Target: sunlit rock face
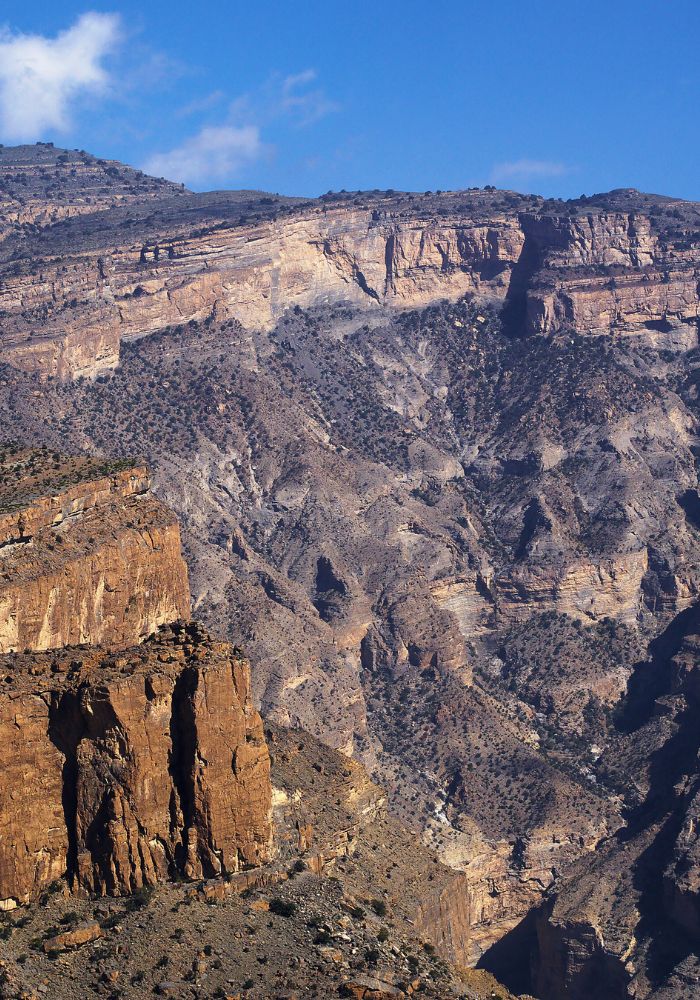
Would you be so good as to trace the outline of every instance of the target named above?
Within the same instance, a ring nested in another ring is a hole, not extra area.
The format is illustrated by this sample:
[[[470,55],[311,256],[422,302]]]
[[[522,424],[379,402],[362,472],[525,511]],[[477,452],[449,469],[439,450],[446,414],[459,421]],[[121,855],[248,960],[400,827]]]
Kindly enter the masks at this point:
[[[0,494],[0,652],[47,649],[82,643],[127,646],[151,634],[160,625],[189,615],[189,592],[187,570],[181,553],[180,534],[176,516],[150,493],[148,469],[136,463],[67,458],[12,447],[3,454]]]
[[[116,654],[85,646],[46,653],[26,653],[0,658],[0,670],[6,675],[0,710],[4,778],[0,787],[0,894],[6,909],[31,900],[56,878],[66,875],[73,887],[101,895],[125,895],[179,873],[189,878],[218,876],[269,860],[272,844],[269,756],[259,716],[251,706],[249,665],[226,643],[215,642],[196,624],[174,623],[140,645]]]

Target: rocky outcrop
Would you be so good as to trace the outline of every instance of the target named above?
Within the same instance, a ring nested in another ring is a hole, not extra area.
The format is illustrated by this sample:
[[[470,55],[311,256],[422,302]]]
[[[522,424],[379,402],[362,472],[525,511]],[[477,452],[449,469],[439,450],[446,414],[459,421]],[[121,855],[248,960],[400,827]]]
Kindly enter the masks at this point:
[[[48,454],[12,449],[1,466],[4,481],[0,485],[0,652],[30,649],[40,650],[81,643],[127,646],[152,633],[160,625],[189,615],[189,593],[186,567],[181,555],[179,526],[174,515],[150,493],[146,466],[130,463],[107,463],[96,460],[51,458]]]
[[[696,353],[698,211],[693,205],[624,191],[563,204],[496,191],[417,196],[375,192],[294,202],[253,192],[189,196],[86,215],[6,238],[1,262],[3,319],[0,417],[17,433],[59,445],[148,453],[157,470],[158,490],[182,514],[198,615],[244,644],[255,665],[255,698],[271,719],[310,730],[364,763],[401,819],[462,874],[422,886],[420,899],[393,889],[388,849],[372,876],[413,920],[422,906],[426,940],[455,941],[471,961],[518,932],[523,916],[558,888],[623,841],[614,831],[647,794],[649,760],[625,760],[614,725],[614,706],[638,672],[631,634],[653,635],[697,600],[700,575],[700,503],[697,492],[698,371]],[[299,850],[314,873],[354,865],[371,826],[378,853],[392,821],[372,807],[377,791],[358,780],[355,807],[348,804],[353,782],[319,801],[312,767],[307,784],[275,785],[287,861]],[[562,894],[540,931],[551,971],[569,966],[584,986],[609,959],[617,969],[640,922],[631,913],[565,904]],[[695,925],[694,813],[678,813],[653,898],[686,934]],[[79,766],[99,777],[111,765],[100,734]],[[540,631],[509,657],[511,634],[537,618],[553,626]],[[140,836],[133,831],[106,857],[131,857]],[[597,643],[569,642],[571,630],[594,632],[605,625]],[[619,854],[611,853],[609,874],[596,869],[596,883],[613,885]],[[675,708],[659,704],[657,725],[676,726]],[[30,545],[14,525],[6,557]],[[72,518],[40,529],[63,537]],[[123,501],[136,509],[149,501],[140,493]],[[89,638],[100,631],[83,611]],[[453,917],[458,934],[438,929]]]
[[[131,242],[126,232],[114,232],[114,243],[96,253],[92,239],[82,248],[78,239],[61,259],[43,259],[40,274],[34,266],[18,274],[6,273],[0,293],[0,308],[8,317],[0,344],[0,358],[27,370],[67,377],[92,374],[118,364],[120,340],[191,320],[235,318],[248,328],[270,328],[289,307],[348,301],[364,306],[416,307],[443,297],[458,298],[466,293],[505,295],[509,267],[517,260],[524,240],[516,219],[500,219],[486,225],[452,214],[438,224],[418,207],[412,218],[400,219],[373,207],[328,206],[321,209],[312,203],[306,211],[252,225],[231,222],[223,212],[198,235],[180,224],[174,232],[158,233],[148,244]],[[40,331],[32,318],[40,315],[43,319]]]
[[[644,331],[669,334],[676,328],[675,339],[679,347],[685,340],[687,348],[694,343],[692,334],[698,315],[697,277],[700,264],[700,248],[695,238],[688,239],[688,231],[676,231],[669,235],[659,231],[653,218],[634,199],[635,192],[629,192],[630,209],[569,216],[539,215],[523,216],[523,228],[536,250],[541,266],[528,291],[527,318],[530,330],[550,335],[565,327],[591,333],[637,333]]]
[[[424,196],[376,192],[297,203],[276,197],[174,195],[167,186],[147,192],[152,201],[130,210],[72,222],[67,208],[54,214],[65,222],[45,225],[33,241],[15,250],[1,270],[0,307],[5,317],[0,356],[16,366],[47,376],[71,377],[94,374],[118,364],[121,340],[187,321],[236,319],[248,328],[269,329],[289,308],[346,302],[368,307],[417,308],[438,300],[472,295],[506,303],[512,332],[551,335],[573,330],[583,333],[642,333],[653,341],[685,350],[692,345],[697,317],[700,246],[690,230],[675,222],[693,207],[623,191],[570,205],[499,192],[466,191]],[[109,205],[120,205],[121,187],[116,181]]]
[[[0,658],[0,672],[5,678],[0,706],[2,777],[0,785],[0,898],[5,909],[27,902],[64,873],[75,888],[102,895],[126,895],[178,872],[187,877],[222,875],[268,860],[271,849],[269,758],[260,718],[251,705],[249,667],[229,645],[212,641],[197,625],[174,624],[139,646],[111,656],[100,650],[77,648],[42,654],[21,654]]]
[[[44,940],[42,944],[43,949],[46,953],[59,952],[76,948],[102,937],[102,930],[98,922],[93,921],[55,935]]]
[[[469,884],[466,877],[457,875],[447,885],[428,891],[418,904],[414,918],[417,935],[432,944],[438,953],[459,965],[464,966],[471,964],[473,945],[471,940],[473,932],[472,909],[472,901]]]

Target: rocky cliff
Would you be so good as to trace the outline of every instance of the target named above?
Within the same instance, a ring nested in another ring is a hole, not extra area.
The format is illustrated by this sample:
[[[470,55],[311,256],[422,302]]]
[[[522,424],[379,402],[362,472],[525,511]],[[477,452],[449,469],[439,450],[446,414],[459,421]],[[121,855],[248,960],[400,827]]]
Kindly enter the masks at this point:
[[[256,221],[241,221],[238,206],[223,201],[207,205],[203,224],[194,231],[187,215],[200,206],[195,196],[188,196],[187,211],[181,198],[177,203],[178,213],[151,211],[132,225],[96,233],[85,240],[82,226],[72,232],[69,224],[46,238],[57,245],[23,250],[32,257],[6,265],[0,298],[0,309],[7,318],[1,343],[2,357],[23,369],[65,377],[94,374],[118,363],[121,340],[185,321],[234,318],[250,328],[269,328],[290,307],[349,301],[364,306],[417,306],[444,297],[457,298],[468,292],[505,296],[508,271],[518,256],[524,238],[515,219],[504,218],[487,225],[476,218],[466,222],[453,210],[439,225],[417,205],[412,213],[396,213],[394,205],[360,199],[358,206],[312,204]]]
[[[80,643],[128,646],[153,632],[159,625],[190,615],[187,570],[181,555],[179,526],[174,515],[150,493],[148,472],[143,465],[64,457],[9,446],[0,456],[0,652],[30,649],[40,650]]]
[[[197,615],[244,647],[252,659],[255,700],[271,720],[306,728],[365,763],[375,780],[388,789],[392,809],[470,880],[472,961],[513,930],[562,870],[619,826],[623,802],[591,769],[593,741],[585,738],[589,718],[604,719],[625,689],[634,661],[636,629],[654,629],[692,602],[700,579],[700,545],[693,514],[695,418],[689,391],[675,379],[693,363],[691,354],[657,368],[626,339],[612,354],[607,338],[509,338],[501,312],[462,302],[368,320],[366,312],[343,308],[288,315],[269,333],[252,334],[230,321],[174,328],[125,345],[119,370],[94,382],[51,383],[10,370],[0,409],[25,435],[36,434],[53,447],[66,438],[78,446],[146,453],[155,468],[160,495],[181,512]],[[511,631],[532,622],[532,650],[525,663],[508,653]],[[620,641],[610,662],[608,616],[632,639]],[[566,635],[582,645],[574,656],[557,652]],[[599,623],[604,629],[596,643],[583,640]],[[538,661],[547,666],[530,681]]]
[[[624,191],[565,204],[500,192],[468,191],[433,194],[360,193],[305,202],[255,194],[190,195],[144,178],[124,192],[126,168],[110,165],[116,181],[94,204],[75,207],[76,219],[45,195],[46,214],[34,212],[41,228],[8,234],[0,258],[0,309],[3,315],[2,356],[17,366],[48,376],[93,375],[118,363],[121,340],[192,320],[235,318],[248,328],[270,328],[288,308],[343,302],[369,307],[416,308],[441,299],[455,300],[468,293],[508,303],[511,322],[526,331],[551,335],[569,330],[590,333],[643,333],[668,345],[689,346],[698,316],[698,277],[700,246],[694,234],[697,220],[683,204]],[[51,191],[71,200],[60,177]]]
[[[297,921],[297,935],[315,926],[331,963],[333,989],[362,990],[378,982],[394,996],[405,995],[404,973],[415,985],[440,981],[428,995],[453,995],[460,982],[447,964],[423,971],[430,954],[464,964],[469,959],[470,917],[468,884],[387,815],[385,792],[373,784],[362,767],[304,733],[273,729],[274,775],[261,718],[253,706],[249,666],[238,649],[214,640],[195,622],[175,621],[155,629],[142,610],[152,591],[189,604],[172,584],[188,582],[178,548],[165,547],[158,533],[160,520],[173,524],[171,513],[150,495],[146,467],[5,446],[3,450],[0,535],[9,594],[17,596],[11,620],[25,648],[0,654],[0,919],[4,941],[35,920],[54,893],[78,900],[137,896],[125,904],[124,914],[148,904],[153,888],[175,880],[189,882],[188,904],[199,898],[215,905],[287,881],[292,873],[310,872],[301,889],[301,903],[289,903],[289,917],[299,905],[321,907],[314,924]],[[98,944],[114,925],[103,916],[77,923],[73,910],[45,932],[40,951],[49,956]],[[141,614],[137,644],[124,648],[128,632],[123,619],[105,625],[101,602],[104,589],[121,591]],[[335,948],[325,922],[365,913],[369,906],[378,925],[360,931],[366,960],[355,959],[354,938],[343,930]],[[383,947],[391,934],[385,927],[371,949],[382,916],[427,952],[423,962],[408,953],[408,943]],[[86,568],[101,569],[113,543],[129,557],[110,566],[110,588]],[[141,567],[120,533],[147,535],[151,545]],[[5,965],[0,966],[0,997],[17,997],[15,977]],[[41,974],[39,958],[16,957],[30,981]],[[65,642],[72,630],[102,637],[104,644]],[[79,601],[93,609],[93,615],[75,621],[77,588]],[[302,964],[288,941],[281,959]],[[53,981],[54,996],[70,996],[63,982]],[[51,596],[47,610],[33,604],[48,590]],[[39,616],[45,624],[37,636],[29,626]],[[172,617],[178,608],[161,602],[162,614]],[[343,886],[338,900],[329,889],[331,882]],[[152,936],[157,947],[163,938],[160,928]],[[138,950],[138,934],[126,951]],[[131,983],[144,983],[142,969]]]
[[[577,952],[573,931],[587,881],[613,878],[597,868],[615,844],[646,855],[642,835],[672,808],[622,834],[647,795],[649,761],[623,742],[617,716],[639,679],[650,642],[695,606],[700,595],[699,354],[697,346],[698,206],[627,189],[563,203],[491,190],[414,195],[391,192],[342,193],[304,202],[250,191],[196,195],[154,190],[150,198],[8,232],[0,250],[2,317],[0,416],[9,433],[59,448],[147,455],[158,493],[180,515],[196,614],[217,632],[243,644],[252,661],[253,700],[273,723],[306,729],[360,762],[387,794],[389,814],[459,874],[424,903],[431,922],[454,910],[464,953],[485,963],[523,934],[533,908],[555,905],[539,929],[551,956]],[[693,810],[677,828],[679,864],[665,851],[661,913],[674,912],[674,927],[694,925]],[[606,943],[588,963],[588,943],[579,956],[594,977],[621,965],[611,926],[637,928],[632,907],[595,923]],[[350,817],[337,836],[309,849],[308,865],[342,865],[358,823]],[[306,838],[312,810],[300,803],[295,838]],[[674,711],[662,700],[651,715],[662,729]],[[554,895],[576,875],[583,895]],[[655,948],[635,954],[636,969],[653,964]]]
[[[269,759],[260,718],[251,706],[248,665],[226,644],[212,642],[196,625],[174,624],[139,646],[112,655],[86,647],[41,654],[6,656],[0,662],[4,682],[0,712],[3,781],[0,787],[0,896],[4,910],[33,899],[54,880],[65,875],[75,887],[100,895],[126,895],[178,872],[189,878],[229,873],[269,859],[271,847]]]

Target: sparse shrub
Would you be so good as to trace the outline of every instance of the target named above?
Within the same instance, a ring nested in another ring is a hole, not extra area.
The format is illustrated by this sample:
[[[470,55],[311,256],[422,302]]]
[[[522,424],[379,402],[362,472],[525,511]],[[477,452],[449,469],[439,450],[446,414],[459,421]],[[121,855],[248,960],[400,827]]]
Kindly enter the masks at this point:
[[[269,908],[271,912],[277,915],[289,918],[296,913],[297,907],[294,902],[285,900],[280,897],[273,897],[270,902]]]

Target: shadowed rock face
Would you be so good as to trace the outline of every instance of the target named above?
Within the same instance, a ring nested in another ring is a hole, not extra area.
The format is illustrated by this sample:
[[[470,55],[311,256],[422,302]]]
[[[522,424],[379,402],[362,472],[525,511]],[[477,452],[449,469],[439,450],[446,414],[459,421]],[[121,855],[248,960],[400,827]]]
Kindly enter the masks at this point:
[[[546,1000],[583,999],[596,990],[610,999],[656,996],[679,998],[694,994],[700,981],[697,953],[700,936],[700,909],[697,826],[699,789],[698,752],[700,745],[697,723],[700,612],[697,605],[677,618],[652,646],[652,657],[636,666],[619,720],[619,731],[603,766],[616,769],[620,775],[634,775],[640,793],[638,803],[630,812],[625,827],[599,847],[592,858],[578,860],[536,916],[536,941],[533,945],[533,990]]]
[[[228,644],[214,642],[196,625],[174,624],[139,646],[114,655],[86,647],[0,658],[0,672],[5,676],[0,713],[3,782],[0,786],[0,896],[4,909],[30,900],[55,879],[65,873],[74,886],[101,895],[124,895],[180,872],[189,878],[236,872],[243,865],[257,865],[269,858],[271,847],[269,759],[260,718],[251,706],[248,665]]]

